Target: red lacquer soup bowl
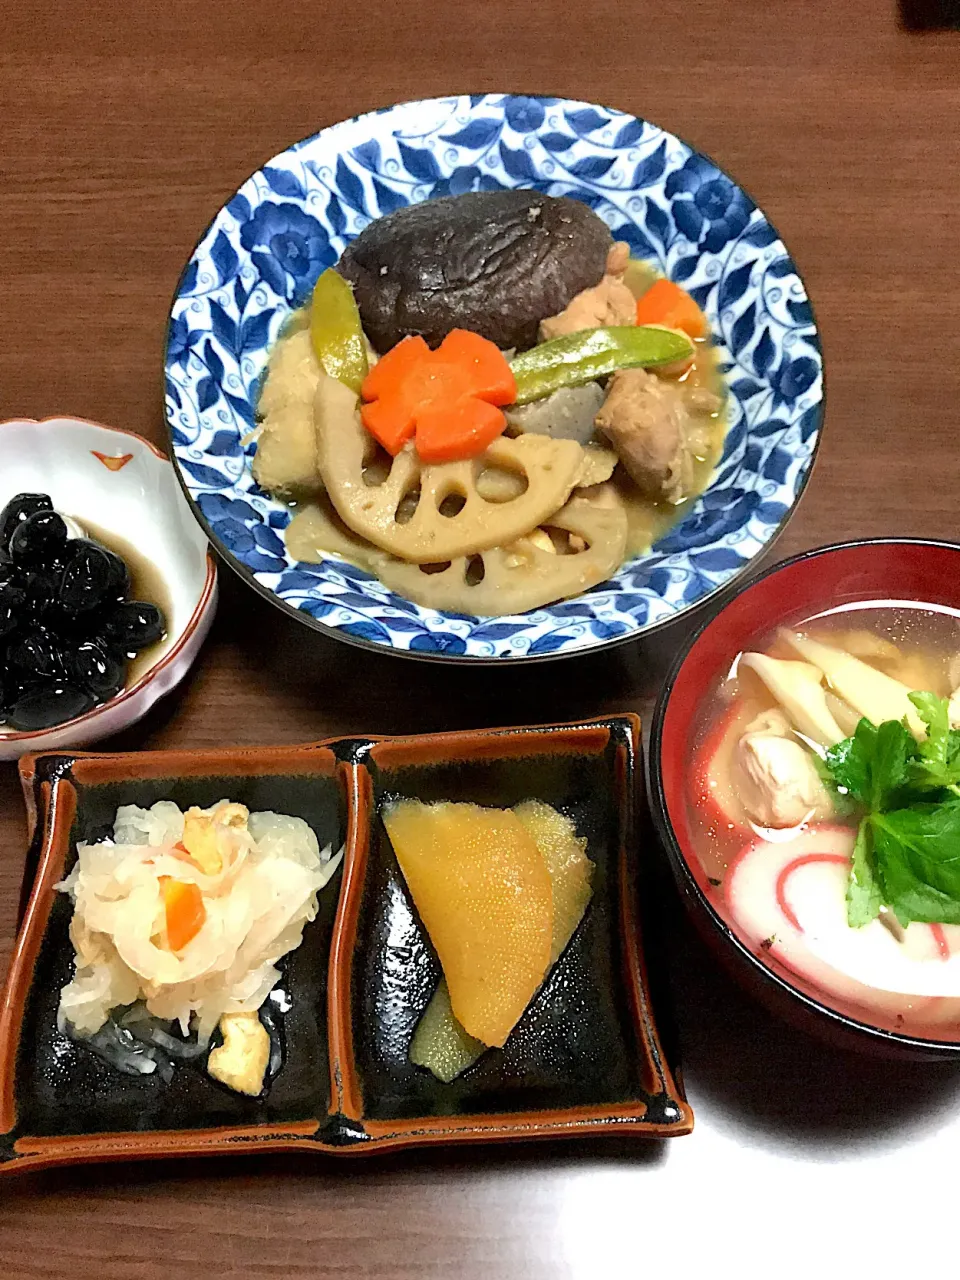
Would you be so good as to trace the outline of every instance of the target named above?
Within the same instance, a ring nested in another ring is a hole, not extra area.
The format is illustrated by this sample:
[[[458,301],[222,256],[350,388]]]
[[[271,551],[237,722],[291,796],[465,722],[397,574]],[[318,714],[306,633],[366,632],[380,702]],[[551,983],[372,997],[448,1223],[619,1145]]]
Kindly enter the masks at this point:
[[[917,1000],[905,1013],[894,999],[884,1011],[882,998],[861,1003],[840,995],[790,967],[772,937],[756,942],[740,931],[729,911],[722,880],[703,867],[695,842],[698,819],[710,821],[690,800],[702,791],[696,783],[704,707],[711,690],[727,674],[738,652],[755,647],[771,630],[847,604],[878,602],[927,604],[960,613],[960,544],[908,539],[878,539],[826,547],[786,560],[740,590],[714,618],[698,631],[679,654],[661,692],[652,725],[650,760],[651,809],[684,902],[694,922],[720,961],[771,1010],[804,1029],[845,1048],[907,1058],[960,1058],[960,999],[941,1000],[939,1013],[925,1013],[937,1000]],[[804,861],[840,861],[826,846],[832,839],[829,828],[820,827],[825,846],[820,856],[807,855]],[[728,876],[737,856],[735,839],[724,857]]]

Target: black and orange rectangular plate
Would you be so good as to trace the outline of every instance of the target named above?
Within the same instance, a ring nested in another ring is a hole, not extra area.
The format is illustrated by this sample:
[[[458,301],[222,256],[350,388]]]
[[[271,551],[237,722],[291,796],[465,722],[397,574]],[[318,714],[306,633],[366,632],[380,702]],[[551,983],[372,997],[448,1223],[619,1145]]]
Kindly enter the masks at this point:
[[[637,895],[639,847],[636,826],[640,725],[632,715],[576,724],[382,739],[349,738],[298,747],[120,754],[60,753],[25,758],[20,767],[32,830],[18,938],[0,1006],[0,1173],[79,1162],[283,1150],[357,1155],[423,1144],[558,1137],[610,1133],[662,1138],[689,1132],[693,1122],[675,1064],[668,1061],[654,1021],[641,947]],[[322,844],[345,845],[344,864],[320,896],[320,911],[283,967],[290,1006],[283,1019],[283,1065],[263,1097],[250,1100],[211,1080],[200,1065],[178,1065],[171,1078],[123,1075],[57,1029],[58,993],[71,976],[70,899],[54,890],[76,858],[76,844],[108,835],[120,804],[150,805],[161,798],[204,807],[222,798],[306,819]],[[378,814],[384,800],[398,796],[508,806],[533,796],[571,816],[595,866],[593,899],[575,935],[502,1049],[490,1050],[462,1076],[446,1086],[408,1061],[411,1035],[440,977],[439,964],[413,906]]]

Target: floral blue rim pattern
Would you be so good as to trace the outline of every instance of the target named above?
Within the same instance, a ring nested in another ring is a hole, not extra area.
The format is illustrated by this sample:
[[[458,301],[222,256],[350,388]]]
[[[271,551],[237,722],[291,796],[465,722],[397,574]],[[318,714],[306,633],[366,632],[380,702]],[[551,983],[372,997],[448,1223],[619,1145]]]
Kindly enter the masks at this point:
[[[405,103],[342,122],[290,147],[249,179],[215,217],[181,277],[170,317],[166,356],[166,410],[172,448],[186,491],[220,548],[260,590],[349,641],[431,656],[478,658],[557,656],[619,642],[672,619],[732,581],[775,535],[799,497],[813,460],[822,417],[822,358],[813,316],[802,282],[777,233],[749,198],[711,162],[653,124],[610,109],[564,99],[488,94]],[[486,619],[425,609],[392,593],[367,572],[332,558],[316,566],[291,561],[282,537],[290,512],[255,485],[250,469],[256,397],[269,350],[288,314],[307,298],[317,277],[370,220],[410,203],[437,196],[505,187],[528,187],[585,201],[641,256],[688,289],[708,314],[732,397],[723,456],[707,490],[651,552],[626,563],[612,579],[582,596],[520,616]]]

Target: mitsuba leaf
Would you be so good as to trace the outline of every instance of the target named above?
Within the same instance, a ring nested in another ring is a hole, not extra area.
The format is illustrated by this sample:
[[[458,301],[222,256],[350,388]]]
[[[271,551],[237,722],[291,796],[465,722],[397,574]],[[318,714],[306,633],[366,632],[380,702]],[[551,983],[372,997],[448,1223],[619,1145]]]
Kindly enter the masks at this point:
[[[948,701],[930,692],[911,692],[910,698],[926,728],[926,737],[918,743],[904,723],[890,720],[876,726],[866,719],[861,720],[854,735],[827,751],[823,767],[834,786],[868,810],[859,829],[852,860],[847,896],[848,923],[859,928],[877,917],[881,904],[890,907],[904,927],[912,922],[960,924],[960,732],[950,729]]]
[[[851,927],[858,928],[867,925],[877,917],[883,900],[881,888],[876,875],[874,854],[872,846],[869,817],[861,821],[852,857],[852,862],[847,891],[847,913],[848,923]]]
[[[960,733],[949,728],[949,706],[948,701],[929,692],[916,692],[909,695],[927,729],[927,738],[917,745],[917,757],[911,770],[910,782],[924,791],[956,787],[960,780]]]
[[[882,810],[907,780],[908,766],[916,751],[916,743],[905,726],[895,721],[886,721],[878,728],[865,718],[860,721],[854,735],[829,749],[826,755],[826,762],[835,782],[852,796],[872,810]]]
[[[929,691],[917,691],[909,694],[909,699],[916,708],[921,719],[927,727],[928,739],[924,746],[934,746],[938,752],[949,736],[949,705],[946,699],[941,698]],[[922,749],[921,753],[926,754]]]
[[[843,789],[856,800],[867,805],[870,786],[870,766],[876,738],[876,728],[870,721],[862,719],[854,735],[829,748],[824,759],[837,786]]]
[[[884,721],[876,731],[873,759],[870,772],[870,792],[869,801],[873,809],[881,809],[891,802],[893,795],[906,782],[908,763],[916,752],[915,740],[907,728],[901,723],[894,721]]]
[[[946,804],[917,803],[909,807],[871,815],[870,822],[880,878],[888,902],[901,917],[901,908],[917,882],[936,891],[940,895],[956,900],[956,918],[960,922],[960,803]],[[910,907],[904,911],[913,919],[949,922],[945,916],[917,916]]]

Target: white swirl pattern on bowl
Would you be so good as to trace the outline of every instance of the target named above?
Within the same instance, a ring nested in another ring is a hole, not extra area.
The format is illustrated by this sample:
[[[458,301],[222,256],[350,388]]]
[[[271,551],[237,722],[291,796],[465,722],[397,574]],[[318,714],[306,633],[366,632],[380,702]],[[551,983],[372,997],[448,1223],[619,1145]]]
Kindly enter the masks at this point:
[[[715,166],[674,136],[631,116],[583,102],[487,94],[402,104],[337,124],[281,153],[248,180],[216,216],[182,275],[171,313],[166,356],[166,408],[173,449],[184,485],[221,550],[263,590],[348,640],[438,656],[488,658],[569,654],[628,638],[675,617],[729,582],[775,535],[802,491],[818,438],[822,409],[822,359],[807,294],[782,241],[750,199]],[[652,552],[627,562],[611,580],[582,596],[521,616],[481,619],[422,608],[388,590],[370,574],[331,558],[317,566],[292,562],[280,535],[290,518],[285,507],[257,488],[250,471],[255,402],[268,351],[289,312],[307,297],[317,276],[370,220],[403,205],[439,195],[512,186],[531,187],[584,200],[640,255],[688,288],[709,316],[731,392],[730,422],[724,453],[709,488]]]

